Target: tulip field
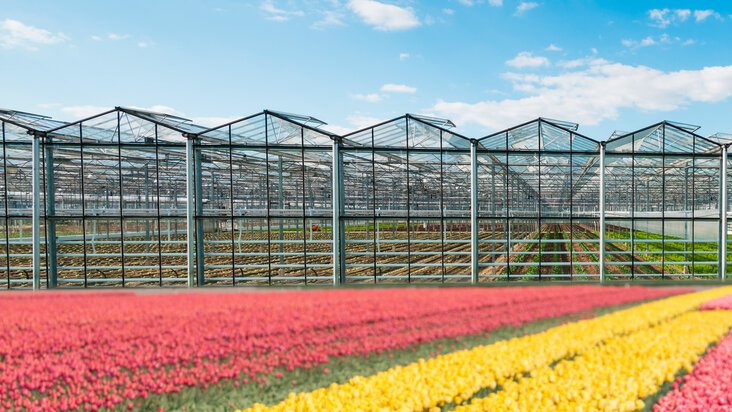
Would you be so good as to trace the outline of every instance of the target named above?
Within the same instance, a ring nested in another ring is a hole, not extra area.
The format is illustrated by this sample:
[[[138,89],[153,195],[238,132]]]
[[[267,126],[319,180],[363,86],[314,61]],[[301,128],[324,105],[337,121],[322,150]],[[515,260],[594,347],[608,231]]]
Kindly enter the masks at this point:
[[[23,293],[0,294],[0,361],[0,410],[158,410],[337,411],[528,410],[699,410],[732,410],[732,287],[696,289],[582,285],[518,287],[357,289],[292,291],[123,292],[119,291]]]

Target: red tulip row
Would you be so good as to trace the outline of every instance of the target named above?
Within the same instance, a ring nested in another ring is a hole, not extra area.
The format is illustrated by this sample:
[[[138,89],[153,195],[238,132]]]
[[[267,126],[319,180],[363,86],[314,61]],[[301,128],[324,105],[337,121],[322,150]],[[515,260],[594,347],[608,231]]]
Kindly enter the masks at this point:
[[[706,303],[701,306],[701,310],[732,310],[732,294],[727,296],[723,297]]]
[[[81,408],[96,410],[152,394],[177,392],[188,385],[205,387],[224,379],[263,380],[283,369],[308,368],[327,362],[331,357],[350,355],[365,356],[443,338],[482,333],[504,326],[516,326],[535,320],[679,293],[686,290],[635,287],[553,286],[548,287],[352,290],[293,292],[193,293],[142,295],[123,293],[7,294],[0,297],[0,368],[0,409],[65,410]]]
[[[719,412],[732,410],[732,332],[715,347],[709,350],[705,356],[696,364],[690,374],[674,382],[672,391],[662,398],[654,407],[654,412],[678,411]]]

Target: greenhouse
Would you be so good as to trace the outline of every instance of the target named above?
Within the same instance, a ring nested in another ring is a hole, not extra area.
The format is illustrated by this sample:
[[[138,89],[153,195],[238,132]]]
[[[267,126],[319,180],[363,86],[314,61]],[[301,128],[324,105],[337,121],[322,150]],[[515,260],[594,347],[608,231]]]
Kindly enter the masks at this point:
[[[729,135],[700,136],[696,126],[666,121],[629,133],[617,132],[603,142],[580,134],[576,123],[540,118],[478,139],[459,135],[450,120],[409,114],[341,136],[324,130],[325,123],[313,117],[268,110],[210,129],[182,117],[119,107],[77,122],[64,122],[31,113],[0,109],[2,132],[0,232],[0,286],[10,288],[42,288],[132,286],[282,285],[386,283],[482,283],[517,280],[725,279],[727,267],[728,159]]]

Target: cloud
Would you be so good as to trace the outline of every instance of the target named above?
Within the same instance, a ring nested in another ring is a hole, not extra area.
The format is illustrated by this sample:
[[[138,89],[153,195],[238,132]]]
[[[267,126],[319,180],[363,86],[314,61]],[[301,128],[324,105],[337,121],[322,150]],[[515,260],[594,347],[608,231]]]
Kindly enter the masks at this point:
[[[665,33],[655,38],[650,36],[649,36],[639,40],[625,39],[621,40],[621,44],[626,47],[632,49],[636,49],[644,47],[677,44],[684,46],[692,45],[696,43],[693,39],[687,39],[685,40],[677,36],[672,37]]]
[[[559,52],[563,50],[562,48],[552,43],[553,44],[551,44],[545,48],[545,51],[555,52]]]
[[[540,4],[536,2],[520,2],[518,5],[514,14],[516,16],[520,16],[531,10],[532,10],[540,6]]]
[[[713,10],[709,9],[705,10],[695,10],[694,13],[694,17],[696,22],[698,23],[702,22],[706,20],[710,17],[714,17],[718,20],[723,20],[722,16],[717,12]]]
[[[633,66],[597,59],[569,72],[551,75],[508,74],[503,77],[512,82],[514,90],[526,92],[525,97],[473,102],[447,101],[439,100],[431,110],[441,116],[450,118],[462,124],[478,124],[494,129],[501,129],[540,116],[569,119],[588,125],[594,125],[606,120],[617,118],[621,110],[638,110],[652,112],[670,112],[696,102],[719,102],[732,97],[732,66],[707,67],[696,70],[664,71],[645,66]]]
[[[331,27],[344,26],[345,24],[343,21],[343,14],[335,11],[322,11],[322,18],[314,23],[311,27],[317,30],[322,30]]]
[[[719,13],[712,9],[702,10],[694,10],[693,12],[689,9],[671,9],[665,8],[663,9],[652,9],[648,11],[648,16],[652,22],[651,26],[661,28],[665,28],[672,24],[681,23],[686,21],[693,15],[696,22],[700,23],[706,20],[710,17],[713,17],[719,20],[723,20],[723,17]]]
[[[109,33],[107,36],[108,39],[111,40],[115,41],[127,39],[131,36],[127,34],[123,34]]]
[[[304,12],[300,10],[296,10],[290,11],[279,8],[275,5],[273,0],[264,0],[260,5],[260,10],[264,12],[268,15],[267,19],[277,22],[284,22],[288,20],[293,17],[300,17],[304,16]]]
[[[381,92],[394,93],[403,93],[412,94],[417,92],[417,88],[403,84],[384,84],[381,88]]]
[[[545,57],[532,55],[532,53],[528,52],[521,52],[515,57],[505,62],[508,66],[516,68],[536,68],[550,65],[550,61]]]
[[[408,60],[410,58],[410,54],[408,53],[403,52],[399,54],[399,60],[402,61]]]
[[[393,31],[406,30],[418,27],[421,23],[412,8],[400,7],[395,5],[383,3],[373,0],[350,0],[348,4],[348,8],[362,19],[367,24],[374,27],[374,29],[382,31]]]
[[[443,8],[442,11],[443,14],[449,15],[453,15],[455,13],[454,9],[447,8]]]
[[[0,47],[10,49],[18,47],[33,51],[37,50],[37,46],[44,45],[51,45],[66,42],[69,38],[63,33],[59,32],[55,34],[47,30],[27,25],[17,20],[10,19],[0,20]]]
[[[465,6],[471,7],[474,5],[481,4],[485,1],[481,0],[457,0],[459,3]],[[487,2],[490,6],[495,7],[501,7],[503,4],[503,0],[487,0]]]
[[[149,43],[144,41],[141,41],[137,43],[137,46],[140,48],[145,48],[149,46]]]
[[[368,127],[381,122],[385,119],[362,115],[351,115],[346,118],[352,126],[353,125],[356,130]]]
[[[382,98],[378,93],[371,93],[367,94],[354,94],[352,97],[357,100],[373,103],[379,102]]]

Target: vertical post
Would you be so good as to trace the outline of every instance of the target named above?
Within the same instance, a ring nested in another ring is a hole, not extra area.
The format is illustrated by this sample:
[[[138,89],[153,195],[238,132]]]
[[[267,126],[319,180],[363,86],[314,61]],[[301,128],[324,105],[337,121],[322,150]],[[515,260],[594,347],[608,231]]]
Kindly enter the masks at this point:
[[[195,231],[196,239],[195,245],[197,282],[198,286],[203,286],[205,281],[204,266],[204,222],[202,218],[203,214],[202,187],[202,157],[200,149],[196,149],[194,144],[195,140],[191,138],[191,143],[194,156],[193,174],[195,190],[194,194],[195,204],[194,210],[195,216],[194,221],[196,229]],[[211,182],[211,189],[213,189],[213,182]]]
[[[52,219],[46,219],[46,248],[48,261],[49,283],[48,287],[53,288],[57,287],[57,257],[56,234],[56,222]],[[46,216],[55,216],[55,182],[53,172],[54,150],[52,145],[48,144],[45,147],[45,185],[46,207]],[[50,143],[50,138],[48,138],[47,143]]]
[[[188,137],[186,140],[186,215],[187,223],[186,227],[187,253],[187,284],[189,288],[195,286],[196,279],[195,258],[195,233],[194,222],[195,218],[194,201],[194,189],[195,191],[194,175],[193,138]]]
[[[604,283],[605,271],[605,212],[605,151],[606,149],[604,141],[600,148],[600,162],[599,169],[600,167],[599,198],[600,227],[599,240],[599,261],[600,281]]]
[[[41,264],[40,259],[41,254],[40,247],[40,193],[41,189],[40,182],[40,137],[33,134],[32,143],[32,267],[32,286],[33,290],[40,290],[40,268]]]
[[[720,220],[719,241],[719,276],[722,281],[726,280],[727,249],[727,202],[727,173],[728,151],[728,146],[726,145],[722,147],[722,151],[720,185]]]
[[[340,143],[335,139],[332,144],[332,224],[333,284],[337,285],[345,283],[345,263],[343,257],[343,249],[341,241],[342,228],[341,225],[341,215],[343,195],[342,169],[342,160],[340,152]]]
[[[470,159],[470,166],[471,170],[470,177],[470,188],[471,202],[470,206],[471,242],[471,284],[477,284],[479,271],[478,236],[478,169],[477,148],[478,142],[475,140],[471,140]]]

